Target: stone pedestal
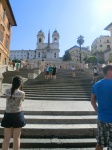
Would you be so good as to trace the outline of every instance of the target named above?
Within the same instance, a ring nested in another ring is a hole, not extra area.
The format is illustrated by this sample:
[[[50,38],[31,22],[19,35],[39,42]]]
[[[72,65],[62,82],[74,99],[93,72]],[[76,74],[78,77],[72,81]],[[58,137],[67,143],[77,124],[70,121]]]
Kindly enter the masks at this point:
[[[34,73],[28,73],[28,79],[35,79],[38,75]]]
[[[44,73],[45,66],[45,62],[44,61],[40,61],[40,67],[39,67],[42,73],[43,71]]]
[[[35,74],[39,75],[41,72],[41,70],[39,69],[35,69],[34,72]]]

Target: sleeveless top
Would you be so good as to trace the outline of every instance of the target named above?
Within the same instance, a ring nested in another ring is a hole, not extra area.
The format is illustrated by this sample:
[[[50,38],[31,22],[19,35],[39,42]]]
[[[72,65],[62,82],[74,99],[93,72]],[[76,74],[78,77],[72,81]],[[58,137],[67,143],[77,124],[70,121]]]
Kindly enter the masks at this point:
[[[14,113],[22,111],[22,101],[23,103],[25,93],[22,91],[18,89],[14,91],[14,92],[11,98],[10,99],[11,93],[11,89],[7,89],[5,90],[6,100],[6,107],[5,111],[8,113]]]

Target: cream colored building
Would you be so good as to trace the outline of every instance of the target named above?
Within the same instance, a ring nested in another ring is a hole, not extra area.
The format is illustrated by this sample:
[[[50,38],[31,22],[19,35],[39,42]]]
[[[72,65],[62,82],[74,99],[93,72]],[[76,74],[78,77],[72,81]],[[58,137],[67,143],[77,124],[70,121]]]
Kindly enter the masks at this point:
[[[108,62],[110,54],[112,54],[112,23],[108,25],[104,30],[107,30],[111,32],[111,33],[110,37],[109,35],[102,35],[94,40],[91,46],[91,50],[92,54],[96,55],[96,56],[98,60],[98,61],[102,59],[106,62]]]
[[[9,0],[0,0],[0,64],[7,64],[9,60],[10,48],[11,30],[12,26],[16,26],[16,22],[13,14]]]
[[[78,62],[80,62],[80,47],[75,45],[76,46],[74,46],[69,49],[68,50],[71,55],[73,61]],[[91,55],[91,53],[89,49],[89,47],[82,47],[81,50],[81,61],[83,61],[83,60],[86,56]]]

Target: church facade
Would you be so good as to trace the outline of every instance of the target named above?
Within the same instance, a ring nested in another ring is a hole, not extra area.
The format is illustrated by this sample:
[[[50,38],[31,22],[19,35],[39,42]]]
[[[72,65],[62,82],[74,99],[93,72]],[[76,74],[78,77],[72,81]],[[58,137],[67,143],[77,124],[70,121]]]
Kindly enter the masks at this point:
[[[60,37],[58,32],[57,31],[56,29],[52,34],[52,42],[50,42],[50,31],[48,34],[48,41],[46,43],[44,42],[45,38],[44,32],[41,30],[40,30],[37,35],[37,39],[36,48],[35,50],[11,50],[10,53],[10,58],[11,60],[15,59],[24,60],[32,59],[41,60],[58,60],[59,58],[59,51],[60,53],[59,44],[59,39]]]

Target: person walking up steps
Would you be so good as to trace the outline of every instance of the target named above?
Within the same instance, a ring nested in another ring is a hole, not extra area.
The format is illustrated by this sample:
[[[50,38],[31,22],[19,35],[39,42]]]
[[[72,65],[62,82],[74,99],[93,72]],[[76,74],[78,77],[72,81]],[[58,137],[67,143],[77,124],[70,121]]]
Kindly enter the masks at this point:
[[[16,64],[16,70],[19,71],[19,68],[20,66],[18,62]]]
[[[97,81],[98,73],[98,69],[95,67],[94,66],[93,73],[93,81],[90,83],[95,83]]]
[[[13,78],[12,85],[11,89],[6,89],[5,93],[6,97],[6,107],[3,119],[2,118],[1,126],[4,127],[4,138],[2,146],[2,150],[9,150],[9,146],[11,137],[13,136],[13,141],[14,139],[13,146],[13,150],[19,150],[20,148],[20,142],[21,128],[25,126],[26,124],[24,117],[24,115],[22,107],[22,103],[25,97],[25,93],[22,90],[22,88],[23,80],[21,76],[14,76]]]
[[[72,76],[75,77],[76,77],[75,68],[76,67],[72,66]]]
[[[48,79],[49,77],[49,67],[47,63],[45,70],[45,79]]]
[[[107,147],[107,150],[112,150],[112,66],[110,65],[106,65],[108,66],[103,67],[104,79],[101,80],[95,83],[92,88],[91,101],[91,103],[94,109],[98,115],[97,131],[97,135],[96,137],[97,141],[96,150],[103,150],[103,147]]]

